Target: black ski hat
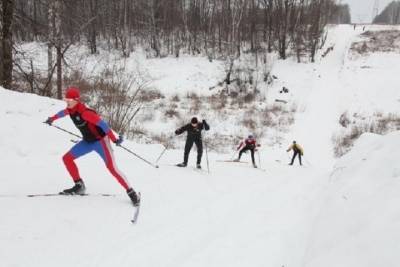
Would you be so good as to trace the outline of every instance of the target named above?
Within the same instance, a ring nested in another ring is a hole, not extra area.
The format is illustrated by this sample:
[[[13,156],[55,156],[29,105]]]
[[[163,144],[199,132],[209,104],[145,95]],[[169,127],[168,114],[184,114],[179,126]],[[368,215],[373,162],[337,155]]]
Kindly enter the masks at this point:
[[[193,117],[191,120],[191,123],[194,124],[198,123],[198,121],[197,117]]]

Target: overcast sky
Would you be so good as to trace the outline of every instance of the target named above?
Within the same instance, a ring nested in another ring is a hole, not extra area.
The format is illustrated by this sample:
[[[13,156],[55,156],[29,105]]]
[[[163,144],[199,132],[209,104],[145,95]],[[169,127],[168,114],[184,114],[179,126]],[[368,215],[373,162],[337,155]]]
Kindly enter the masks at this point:
[[[342,4],[348,3],[351,9],[351,14],[352,22],[355,23],[369,23],[372,21],[372,17],[375,0],[338,0],[338,2],[342,2]],[[389,3],[393,1],[394,0],[379,0],[379,12],[381,12]]]

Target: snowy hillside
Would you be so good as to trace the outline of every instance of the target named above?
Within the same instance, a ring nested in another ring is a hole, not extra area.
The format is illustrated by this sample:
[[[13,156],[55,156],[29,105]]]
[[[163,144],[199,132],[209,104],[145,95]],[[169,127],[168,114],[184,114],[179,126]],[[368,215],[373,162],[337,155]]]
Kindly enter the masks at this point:
[[[114,146],[118,166],[128,177],[133,187],[142,193],[142,208],[138,223],[134,226],[130,221],[133,209],[124,191],[108,172],[100,158],[94,153],[76,160],[90,196],[65,197],[61,196],[29,198],[29,194],[56,193],[72,185],[72,181],[65,169],[61,157],[74,145],[70,140],[75,138],[55,128],[42,123],[49,116],[64,108],[65,102],[29,94],[0,89],[0,119],[3,125],[0,135],[0,148],[3,155],[0,159],[0,207],[2,214],[0,225],[0,252],[1,266],[75,266],[79,267],[98,266],[214,266],[373,267],[377,266],[394,267],[399,265],[400,211],[398,207],[400,187],[400,170],[396,161],[399,157],[400,131],[385,135],[363,134],[346,155],[339,159],[334,158],[332,136],[347,130],[341,126],[339,119],[346,110],[352,122],[357,120],[356,113],[372,119],[374,113],[399,113],[398,66],[399,55],[382,53],[360,56],[350,49],[353,43],[362,39],[362,27],[339,26],[331,28],[323,52],[333,46],[332,50],[314,64],[296,63],[290,60],[275,62],[272,71],[277,78],[268,90],[266,106],[278,99],[287,101],[286,107],[297,106],[294,121],[285,131],[279,131],[279,142],[270,142],[277,132],[267,134],[261,139],[262,147],[256,157],[259,169],[251,168],[249,154],[243,156],[244,163],[229,163],[221,161],[231,158],[233,151],[227,154],[213,152],[203,153],[202,171],[194,170],[196,150],[191,151],[188,168],[178,168],[172,165],[182,161],[183,150],[167,150],[156,169],[119,148]],[[187,86],[201,90],[206,87],[203,77],[216,77],[210,84],[221,79],[216,69],[205,67],[200,59],[183,59],[196,70],[187,69],[186,81],[173,82],[171,70],[156,61],[154,70],[174,94]],[[138,144],[128,140],[123,144],[153,163],[164,149],[162,145]],[[284,151],[294,138],[305,148],[304,166],[287,166],[291,154]],[[209,135],[236,133],[228,125],[235,122],[226,116],[224,124],[206,107],[211,128]],[[54,124],[77,133],[68,117]],[[167,128],[160,123],[159,128],[167,134],[172,134],[175,124]],[[280,93],[283,86],[290,88],[287,94]],[[385,26],[374,26],[373,30],[382,30]],[[207,157],[211,172],[207,173]],[[112,194],[106,198],[99,194]]]
[[[342,135],[351,129],[344,129],[340,124],[340,118],[342,114],[347,113],[350,125],[353,122],[358,123],[369,122],[368,126],[378,118],[376,114],[386,116],[391,113],[400,114],[400,95],[398,91],[398,76],[400,55],[396,53],[390,53],[378,52],[370,54],[357,55],[354,51],[350,49],[353,43],[365,39],[360,36],[367,31],[400,30],[400,27],[382,26],[366,26],[365,32],[361,26],[355,29],[347,25],[333,26],[328,30],[329,34],[323,52],[332,47],[331,51],[314,64],[301,65],[295,64],[290,65],[285,62],[280,62],[274,70],[292,91],[288,97],[288,101],[293,101],[298,107],[298,112],[295,118],[295,123],[286,138],[297,140],[307,146],[312,161],[330,166],[334,163],[333,152],[333,147],[329,146],[334,135]],[[400,129],[400,122],[396,128]]]
[[[322,198],[320,203],[321,209],[316,218],[308,249],[306,266],[398,266],[400,258],[397,252],[400,247],[398,243],[400,239],[400,211],[398,204],[400,200],[399,191],[400,168],[397,159],[399,155],[398,148],[400,144],[400,132],[395,132],[384,136],[365,134],[360,138],[351,152],[339,160],[330,176],[326,195]]]

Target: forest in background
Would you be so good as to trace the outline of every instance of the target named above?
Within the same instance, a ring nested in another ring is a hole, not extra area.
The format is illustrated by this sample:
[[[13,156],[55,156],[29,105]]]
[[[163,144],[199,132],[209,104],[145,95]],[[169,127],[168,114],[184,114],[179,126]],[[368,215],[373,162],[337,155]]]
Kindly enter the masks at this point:
[[[322,45],[325,37],[324,28],[329,23],[350,23],[349,5],[339,5],[333,0],[119,0],[113,1],[98,0],[0,0],[0,11],[2,15],[0,22],[1,31],[0,54],[0,85],[12,89],[14,61],[12,56],[19,52],[13,43],[37,41],[48,44],[48,77],[42,82],[39,94],[62,98],[63,56],[70,46],[74,44],[87,45],[91,54],[98,54],[98,45],[119,51],[126,58],[139,46],[145,49],[149,57],[180,56],[181,53],[190,54],[204,54],[211,60],[218,58],[228,58],[232,62],[243,53],[257,53],[264,57],[268,53],[276,52],[282,60],[294,55],[299,62],[305,59],[314,62],[316,52]],[[53,83],[57,84],[57,89],[53,90]]]

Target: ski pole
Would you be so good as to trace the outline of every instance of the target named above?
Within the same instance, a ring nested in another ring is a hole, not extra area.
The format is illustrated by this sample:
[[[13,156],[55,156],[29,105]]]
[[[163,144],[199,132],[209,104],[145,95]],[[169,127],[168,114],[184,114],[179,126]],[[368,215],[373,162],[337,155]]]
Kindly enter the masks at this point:
[[[207,168],[209,174],[210,173],[209,164],[208,153],[207,144],[206,140],[204,140],[204,143],[206,155]]]
[[[207,167],[208,173],[210,173],[209,162],[208,153],[207,144],[205,141],[205,149],[206,153]]]
[[[261,168],[260,154],[258,150],[257,151],[259,164],[259,168]]]
[[[168,148],[168,144],[161,153],[157,159],[155,163],[157,164],[158,162],[161,158],[167,149]]]
[[[129,149],[121,145],[118,146],[122,148],[125,150],[138,158],[150,165],[155,168],[159,168],[159,166],[155,164],[154,164],[143,158]]]
[[[82,137],[76,134],[62,128],[58,126],[54,125],[51,124],[50,126],[54,127],[69,134],[79,138],[81,139]]]

